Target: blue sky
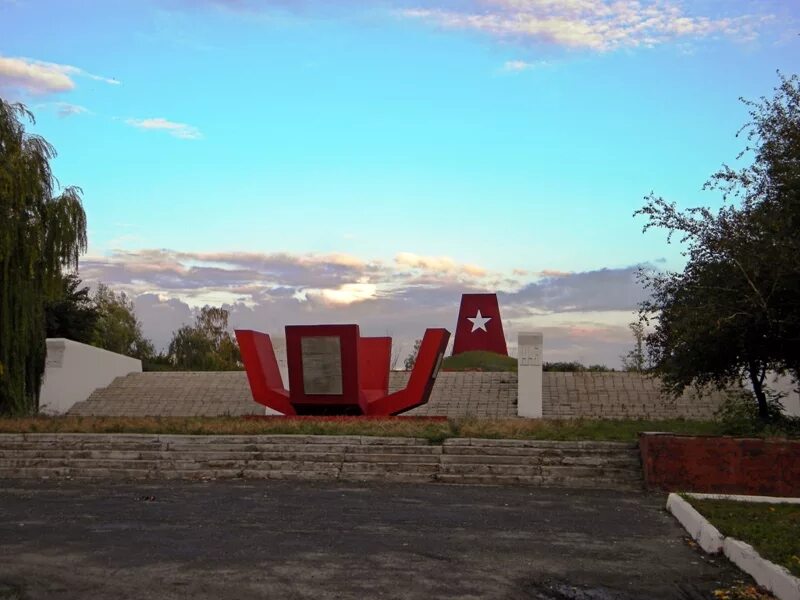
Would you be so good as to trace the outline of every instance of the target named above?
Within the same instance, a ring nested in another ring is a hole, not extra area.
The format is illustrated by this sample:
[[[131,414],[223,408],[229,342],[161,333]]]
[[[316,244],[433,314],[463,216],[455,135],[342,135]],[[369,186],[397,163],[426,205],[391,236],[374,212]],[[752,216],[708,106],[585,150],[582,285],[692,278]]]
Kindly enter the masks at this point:
[[[54,169],[61,183],[82,186],[89,220],[90,250],[80,270],[87,281],[104,281],[133,295],[146,331],[159,345],[203,302],[229,303],[235,324],[278,332],[288,322],[357,321],[370,333],[391,332],[404,344],[432,324],[454,329],[460,291],[499,291],[509,337],[526,328],[546,331],[546,358],[615,362],[630,340],[625,326],[642,294],[632,275],[639,264],[680,267],[680,249],[666,245],[662,234],[641,235],[642,222],[630,216],[650,190],[687,206],[720,202],[700,186],[724,162],[733,162],[743,143],[734,136],[747,117],[739,98],[771,95],[777,71],[798,72],[800,9],[786,2],[766,1],[418,0],[345,2],[229,0],[69,1],[0,0],[0,97],[25,102],[37,115],[35,130],[57,146]]]

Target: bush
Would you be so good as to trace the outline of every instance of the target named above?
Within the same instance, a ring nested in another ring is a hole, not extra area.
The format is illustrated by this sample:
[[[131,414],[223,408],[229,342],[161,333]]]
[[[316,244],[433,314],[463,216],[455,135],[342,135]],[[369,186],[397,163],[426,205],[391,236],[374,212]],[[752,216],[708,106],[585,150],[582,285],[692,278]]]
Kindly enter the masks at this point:
[[[764,421],[759,414],[759,408],[750,392],[731,393],[726,400],[715,413],[715,418],[721,424],[722,433],[726,435],[747,436],[782,435],[793,437],[800,437],[800,418],[787,416],[783,413],[781,401],[783,395],[767,390],[767,401],[768,421]]]

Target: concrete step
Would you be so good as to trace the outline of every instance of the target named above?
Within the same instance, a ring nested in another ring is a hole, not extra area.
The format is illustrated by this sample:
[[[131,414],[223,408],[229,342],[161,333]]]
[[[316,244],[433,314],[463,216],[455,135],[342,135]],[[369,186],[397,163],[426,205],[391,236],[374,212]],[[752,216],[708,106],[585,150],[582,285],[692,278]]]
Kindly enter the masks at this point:
[[[471,455],[466,454],[456,455],[443,454],[440,458],[441,464],[462,464],[466,465],[475,464],[544,465],[558,465],[602,467],[607,466],[629,467],[636,468],[640,465],[639,457],[626,455],[616,456],[610,455],[601,457],[593,456],[582,457],[553,455],[544,455],[532,453],[528,455],[500,456],[487,454]]]
[[[636,442],[564,441],[554,440],[520,439],[467,438],[450,438],[444,441],[443,446],[447,448],[464,447],[471,447],[475,448],[490,447],[495,449],[506,448],[531,448],[567,450],[591,450],[600,451],[633,450],[639,448]]]
[[[370,482],[374,481],[389,482],[420,483],[429,483],[436,482],[437,474],[431,473],[384,472],[378,473],[374,472],[342,472],[338,478],[345,481],[359,481]]]
[[[511,475],[489,474],[480,475],[450,474],[443,473],[436,476],[436,480],[443,483],[460,484],[507,485],[528,485],[544,487],[583,488],[604,489],[626,491],[640,491],[644,488],[640,481],[627,482],[600,478],[596,479],[574,478],[563,477],[559,478],[550,478],[533,475]]]
[[[554,455],[565,456],[597,456],[638,455],[638,448],[618,447],[603,448],[591,447],[584,448],[569,446],[562,448],[551,446],[493,446],[489,445],[479,446],[457,446],[446,444],[442,447],[442,454],[455,455],[466,454],[470,455],[487,454],[502,456],[525,456],[535,453],[542,456]]]
[[[442,445],[433,445],[424,440],[403,438],[375,438],[355,436],[194,436],[131,434],[46,434],[0,435],[0,477],[16,478],[61,477],[95,479],[193,479],[218,478],[383,480],[390,481],[437,481],[453,483],[473,483],[583,486],[616,489],[639,489],[642,478],[638,455],[629,444],[534,442],[527,440],[448,440]]]
[[[70,415],[119,416],[203,416],[263,414],[264,408],[253,401],[245,372],[144,372],[118,378],[105,388],[97,390],[86,400],[72,407]],[[488,417],[501,418],[516,416],[517,382],[516,373],[449,373],[443,372],[438,376],[429,403],[413,410],[410,414],[463,416],[469,414],[480,414]],[[410,373],[392,372],[390,376],[390,390],[395,391],[406,386]]]

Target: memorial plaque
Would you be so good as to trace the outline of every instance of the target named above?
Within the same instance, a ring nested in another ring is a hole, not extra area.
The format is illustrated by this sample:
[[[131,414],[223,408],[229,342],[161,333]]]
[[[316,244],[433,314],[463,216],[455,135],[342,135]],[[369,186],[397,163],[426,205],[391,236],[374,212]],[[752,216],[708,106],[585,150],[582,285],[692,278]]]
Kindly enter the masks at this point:
[[[342,395],[343,391],[342,382],[341,348],[340,338],[336,336],[309,336],[301,338],[301,345],[303,380],[304,393],[308,395]]]
[[[542,366],[542,335],[539,333],[521,333],[519,336],[519,366]]]

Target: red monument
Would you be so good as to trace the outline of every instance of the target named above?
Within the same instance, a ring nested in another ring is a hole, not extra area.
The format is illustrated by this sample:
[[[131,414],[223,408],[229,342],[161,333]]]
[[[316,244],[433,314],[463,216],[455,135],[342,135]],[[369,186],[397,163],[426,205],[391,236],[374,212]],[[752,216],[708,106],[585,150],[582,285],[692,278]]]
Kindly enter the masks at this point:
[[[451,334],[446,329],[426,329],[407,387],[392,394],[388,393],[391,346],[391,337],[360,337],[358,325],[311,325],[285,327],[289,383],[288,392],[284,387],[271,341],[267,334],[249,330],[235,330],[254,400],[285,415],[368,415],[387,416],[402,413],[428,401]]]
[[[463,294],[462,296],[455,337],[453,351],[454,356],[465,352],[482,350],[504,355],[508,355],[497,296],[496,294]]]

